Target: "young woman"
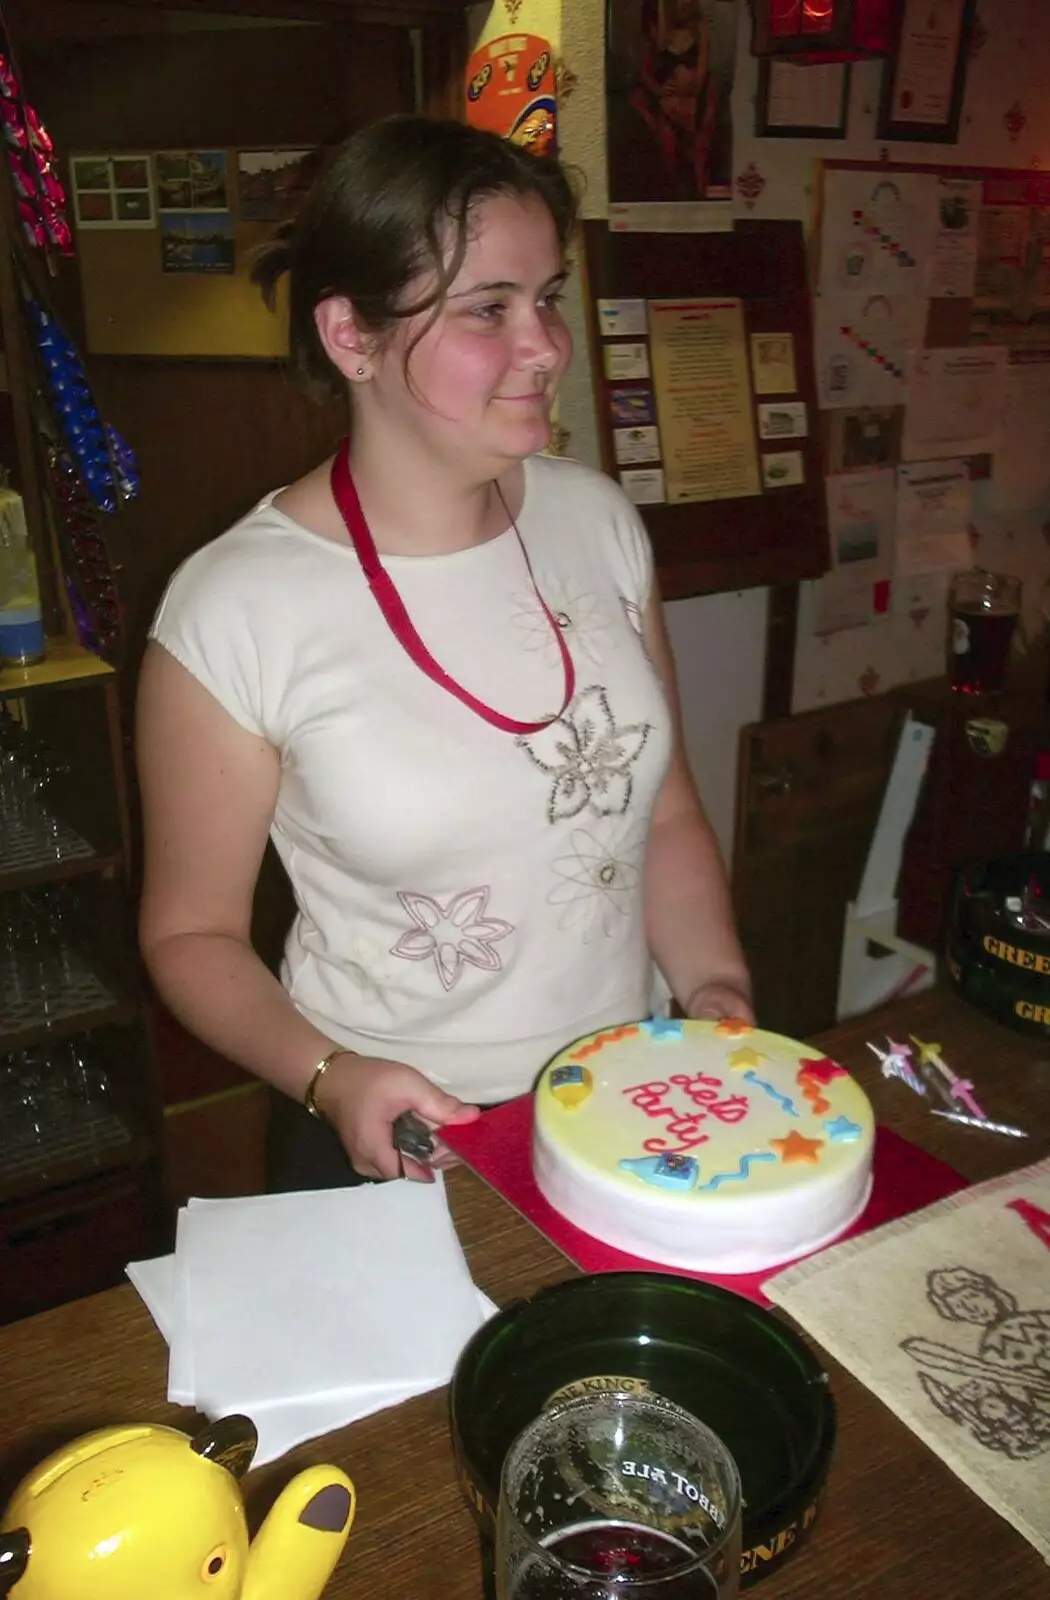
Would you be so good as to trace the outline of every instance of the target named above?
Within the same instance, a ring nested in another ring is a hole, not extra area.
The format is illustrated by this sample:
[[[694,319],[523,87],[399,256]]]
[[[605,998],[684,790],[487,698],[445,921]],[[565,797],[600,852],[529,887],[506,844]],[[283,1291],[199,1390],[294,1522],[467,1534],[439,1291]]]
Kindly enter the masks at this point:
[[[350,395],[351,441],[304,478],[274,494],[180,567],[156,616],[141,679],[137,744],[147,839],[140,939],[160,996],[192,1032],[278,1089],[271,1126],[271,1186],[317,1187],[397,1174],[392,1120],[409,1109],[434,1127],[472,1119],[478,1107],[525,1091],[549,1056],[586,1031],[646,1014],[672,993],[690,1016],[751,1015],[747,970],[734,934],[723,867],[682,753],[674,676],[646,534],[634,509],[612,481],[573,462],[544,457],[554,396],[572,350],[559,305],[574,214],[573,192],[559,164],[457,123],[401,116],[355,134],[312,190],[299,217],[256,266],[264,290],[289,273],[292,353],[309,380]],[[286,867],[298,905],[279,983],[250,948],[250,906],[268,834]]]

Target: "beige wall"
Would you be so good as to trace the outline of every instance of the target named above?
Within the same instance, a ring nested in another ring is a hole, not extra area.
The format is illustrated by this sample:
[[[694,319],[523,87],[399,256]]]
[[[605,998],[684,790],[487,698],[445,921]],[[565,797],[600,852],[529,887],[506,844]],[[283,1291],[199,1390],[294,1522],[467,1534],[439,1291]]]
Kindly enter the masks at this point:
[[[666,611],[679,670],[690,757],[724,850],[730,849],[738,731],[742,724],[760,715],[767,591],[755,590],[670,603]],[[1050,35],[1047,0],[982,0],[976,51],[972,60],[958,146],[889,146],[892,160],[1050,168]],[[810,220],[814,160],[821,157],[878,160],[881,152],[873,131],[882,65],[871,62],[854,68],[848,140],[831,143],[755,138],[753,131],[757,66],[749,51],[747,5],[739,0],[740,27],[734,96],[734,174],[755,166],[765,184],[752,209],[736,197],[740,215]],[[802,585],[794,709],[855,697],[872,671],[879,688],[941,671],[943,594],[935,595],[929,617],[920,625],[906,614],[877,626],[848,630],[823,640],[811,634],[812,586]],[[522,0],[513,27],[546,34],[559,48],[577,83],[558,113],[562,153],[585,177],[584,215],[601,218],[606,208],[603,0]],[[982,563],[1020,572],[1025,579],[1029,624],[1035,625],[1050,568],[1045,526],[1050,527],[1050,504],[1008,513],[989,509],[979,495],[973,512]],[[569,312],[578,343],[576,360],[563,389],[561,420],[570,431],[569,453],[598,465],[593,405],[578,303],[570,299]],[[504,0],[474,10],[475,26],[488,37],[512,31]]]

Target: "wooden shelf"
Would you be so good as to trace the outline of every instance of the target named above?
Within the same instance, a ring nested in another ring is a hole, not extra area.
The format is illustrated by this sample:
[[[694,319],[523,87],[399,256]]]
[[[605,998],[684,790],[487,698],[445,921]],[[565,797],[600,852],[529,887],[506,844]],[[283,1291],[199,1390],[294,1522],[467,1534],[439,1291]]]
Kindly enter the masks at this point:
[[[89,849],[86,854],[73,857],[56,857],[49,861],[41,860],[37,865],[6,868],[0,851],[0,894],[92,875],[108,876],[120,870],[122,860],[118,854],[101,854]]]
[[[77,1033],[112,1025],[122,1025],[133,1021],[137,1009],[135,1003],[117,990],[110,980],[101,978],[79,952],[69,951],[66,972],[60,975],[47,974],[39,991],[28,996],[21,994],[14,955],[0,953],[0,1055],[28,1048]]]
[[[135,1135],[114,1115],[86,1118],[81,1126],[53,1130],[46,1141],[35,1148],[22,1151],[5,1148],[0,1157],[0,1204],[29,1197],[104,1172],[141,1166],[149,1157],[149,1148],[143,1139]]]
[[[59,688],[97,678],[114,676],[114,669],[74,640],[67,638],[53,638],[47,640],[47,655],[44,662],[24,668],[6,667],[0,669],[0,699],[18,697],[34,690]]]
[[[117,870],[122,862],[116,852],[99,852],[73,828],[38,802],[27,784],[24,791],[0,804],[0,894],[95,873],[106,874]]]
[[[26,740],[5,727],[4,803],[0,821],[0,1283],[0,1323],[103,1287],[119,1278],[128,1259],[158,1253],[165,1234],[162,1118],[144,1013],[136,984],[137,963],[125,869],[131,853],[123,730],[116,669],[80,644],[70,621],[45,472],[46,418],[40,404],[35,346],[25,316],[16,255],[27,256],[11,174],[0,176],[0,335],[10,399],[13,477],[21,494],[39,578],[46,639],[46,658],[36,666],[0,668],[0,706],[9,701]],[[28,16],[42,19],[48,0],[14,0],[15,16],[3,15],[9,33]],[[67,1043],[78,1033],[97,1057],[97,1082]],[[42,294],[43,264],[33,256],[34,291]],[[64,884],[61,892],[28,893],[34,886]],[[91,6],[85,7],[85,43],[92,33]]]

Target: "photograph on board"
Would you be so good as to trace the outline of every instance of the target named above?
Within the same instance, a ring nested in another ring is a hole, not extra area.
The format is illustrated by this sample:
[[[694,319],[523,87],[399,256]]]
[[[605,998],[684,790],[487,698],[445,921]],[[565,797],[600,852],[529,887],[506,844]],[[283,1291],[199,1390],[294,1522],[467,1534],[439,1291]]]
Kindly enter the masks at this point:
[[[244,221],[278,220],[285,215],[304,194],[319,164],[319,152],[313,149],[239,151],[237,157],[238,216]]]
[[[168,213],[161,215],[162,270],[167,273],[191,273],[202,274],[233,273],[235,269],[235,240],[232,216],[229,212],[221,213],[196,212]]]

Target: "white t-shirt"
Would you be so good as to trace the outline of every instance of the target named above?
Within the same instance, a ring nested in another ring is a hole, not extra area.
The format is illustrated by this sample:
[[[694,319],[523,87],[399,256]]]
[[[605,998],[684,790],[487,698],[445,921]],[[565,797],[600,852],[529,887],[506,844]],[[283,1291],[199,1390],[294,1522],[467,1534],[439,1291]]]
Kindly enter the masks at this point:
[[[353,548],[309,531],[273,507],[270,498],[183,564],[167,588],[151,635],[194,674],[241,726],[265,737],[281,754],[281,775],[271,835],[294,889],[298,910],[285,950],[282,979],[297,1008],[323,1032],[352,1049],[409,1063],[466,1101],[486,1103],[524,1091],[550,1057],[584,1032],[646,1014],[655,999],[643,914],[643,862],[652,809],[668,764],[672,735],[668,705],[639,633],[653,572],[649,542],[636,510],[612,481],[572,461],[537,456],[526,462],[525,497],[518,525],[540,591],[564,631],[576,671],[576,694],[560,718],[541,732],[519,737],[491,725],[423,674],[391,632],[368,587]],[[439,664],[478,699],[517,721],[553,716],[565,694],[562,657],[532,584],[513,528],[490,541],[442,556],[382,556],[418,632]]]

